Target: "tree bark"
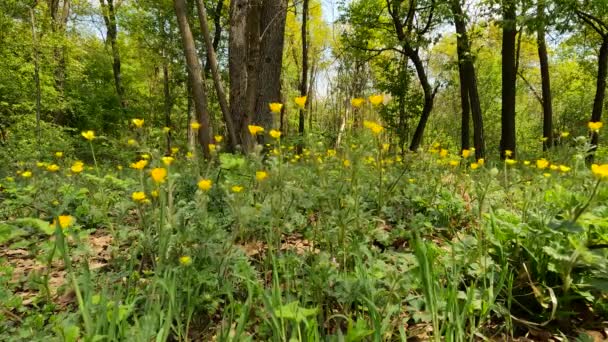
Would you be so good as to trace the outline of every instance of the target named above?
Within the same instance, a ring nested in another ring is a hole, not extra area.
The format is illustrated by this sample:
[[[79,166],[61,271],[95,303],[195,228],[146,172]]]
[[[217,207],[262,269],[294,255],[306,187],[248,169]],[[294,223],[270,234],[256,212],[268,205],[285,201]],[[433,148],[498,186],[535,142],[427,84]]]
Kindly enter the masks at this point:
[[[285,26],[287,9],[287,4],[286,0],[264,0],[262,5],[261,22],[262,36],[260,49],[262,58],[260,62],[259,71],[259,84],[255,110],[254,123],[263,127],[268,130],[273,127],[274,118],[267,105],[272,102],[281,102],[281,76],[284,45]]]
[[[608,70],[608,35],[603,37],[602,44],[600,48],[598,59],[598,69],[596,91],[591,119],[592,122],[597,122],[601,121],[602,114],[604,105],[607,82]],[[593,154],[597,149],[599,141],[599,134],[596,132],[591,132],[591,143],[593,146],[588,161],[593,162]]]
[[[302,51],[302,69],[300,91],[300,96],[306,96],[308,88],[307,84],[308,78],[308,57],[307,28],[309,0],[303,0],[302,7],[302,25],[301,29]],[[298,131],[301,137],[304,135],[305,123],[305,113],[302,107],[299,114],[299,122]]]
[[[41,145],[41,128],[40,124],[41,118],[41,89],[39,71],[39,46],[36,31],[36,23],[35,19],[34,8],[29,8],[31,25],[32,41],[33,50],[34,72],[34,78],[36,90],[36,129],[37,145],[39,148]],[[40,147],[38,150],[40,154]]]
[[[207,100],[202,68],[197,55],[193,36],[187,18],[186,5],[185,0],[174,0],[174,7],[182,40],[184,52],[186,59],[187,66],[197,120],[200,124],[198,135],[198,139],[203,151],[203,153],[206,158],[210,157],[210,152],[209,148],[210,140],[210,121],[207,109]]]
[[[459,65],[459,71],[461,106],[462,110],[461,117],[461,151],[470,148],[470,105],[468,93],[468,89],[465,77],[464,65],[461,59],[461,55],[458,51]]]
[[[165,60],[163,64],[163,81],[164,103],[165,126],[170,128],[172,127],[171,118],[171,111],[173,104],[173,102],[171,98],[170,89],[169,70],[167,61]],[[167,133],[167,151],[167,155],[171,154],[172,133],[170,129]]]
[[[424,96],[424,104],[420,119],[413,136],[409,149],[412,151],[417,151],[420,146],[427,122],[433,107],[435,94],[429,82],[422,62],[417,51],[413,49],[407,44],[404,48],[406,54],[413,63],[415,67],[419,80],[423,88]]]
[[[243,120],[246,110],[247,70],[247,22],[248,0],[232,0],[230,4],[229,54],[230,100],[230,107],[232,119],[237,132],[237,140],[239,145],[243,145],[243,139],[247,139],[248,132],[243,130]]]
[[[203,34],[207,52],[207,59],[217,94],[220,106],[225,122],[228,133],[229,147],[229,151],[234,151],[238,143],[236,136],[236,133],[229,106],[219,72],[217,59],[214,47],[212,43],[208,26],[206,9],[202,0],[197,0],[196,2],[201,30]]]
[[[543,150],[547,150],[553,146],[553,122],[552,99],[550,80],[549,63],[547,54],[547,50],[545,38],[545,0],[538,0],[538,7],[537,5],[539,26],[537,32],[537,41],[540,66],[542,91],[543,123],[543,136],[544,140],[543,145]]]
[[[503,0],[502,6],[503,8],[503,27],[502,50],[502,108],[501,119],[502,127],[500,147],[501,159],[507,158],[506,151],[508,150],[512,152],[511,158],[515,158],[516,148],[515,114],[516,96],[516,60],[515,56],[516,34],[516,8],[514,0]]]
[[[260,54],[260,38],[261,0],[250,0],[250,5],[247,17],[247,38],[248,42],[247,69],[246,111],[243,120],[242,130],[244,133],[243,146],[246,151],[251,151],[253,144],[253,140],[248,131],[248,127],[253,121],[253,115],[256,105],[256,96],[258,91],[258,87]]]
[[[485,158],[485,141],[483,123],[483,119],[478,91],[476,74],[466,27],[465,16],[461,6],[460,0],[452,0],[452,7],[457,35],[457,46],[461,87],[461,101],[463,101],[463,126],[469,122],[468,118],[464,118],[465,109],[470,109],[474,128],[474,143],[476,159]],[[468,145],[469,137],[462,136],[467,139],[467,147]],[[464,90],[461,84],[464,82]],[[467,126],[467,136],[469,135]]]
[[[124,88],[122,82],[121,65],[121,61],[117,38],[117,25],[114,0],[107,0],[107,5],[105,0],[99,0],[103,16],[107,31],[107,38],[111,44],[113,63],[113,71],[115,86],[121,107],[124,111],[127,107]]]
[[[221,19],[221,14],[224,4],[224,0],[217,0],[216,6],[214,10],[211,14],[213,19],[214,31],[212,45],[217,57],[217,53],[222,32]],[[208,57],[205,64],[204,70],[206,74],[211,71],[210,66],[210,61]]]

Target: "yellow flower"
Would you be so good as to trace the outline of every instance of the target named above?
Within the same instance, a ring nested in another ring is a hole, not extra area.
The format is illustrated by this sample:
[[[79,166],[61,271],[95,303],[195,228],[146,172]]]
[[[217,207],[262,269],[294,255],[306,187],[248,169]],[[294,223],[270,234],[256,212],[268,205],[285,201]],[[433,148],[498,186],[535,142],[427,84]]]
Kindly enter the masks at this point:
[[[390,147],[390,144],[386,143],[383,143],[382,146],[382,150],[384,151],[388,151]]]
[[[369,96],[369,100],[372,105],[377,106],[383,103],[384,99],[384,96],[381,94],[377,94],[379,95],[375,95]]]
[[[461,156],[464,158],[468,158],[470,156],[471,152],[471,150],[467,149],[463,149],[461,153]]]
[[[410,178],[409,177],[408,182],[411,184],[415,183],[416,180],[414,178]]]
[[[217,145],[213,144],[208,144],[208,149],[209,147],[210,152],[215,152],[217,148]]]
[[[555,171],[559,170],[559,167],[556,165],[552,165],[554,164],[550,165],[550,169],[553,171]]]
[[[328,157],[332,157],[336,156],[337,153],[335,149],[328,149],[327,151],[327,155]]]
[[[171,128],[166,126],[164,127],[163,128],[163,132],[166,134],[170,132],[171,130]]]
[[[304,108],[306,104],[307,100],[307,96],[305,94],[304,96],[300,96],[295,98],[294,100],[297,105],[301,108]]]
[[[272,129],[269,133],[270,136],[275,139],[279,139],[281,135],[281,132],[277,130]]]
[[[351,99],[351,105],[355,108],[359,108],[365,103],[365,99],[361,98],[355,98]]]
[[[134,126],[138,128],[140,128],[142,127],[144,123],[144,119],[139,119],[135,118],[131,120]]]
[[[566,173],[570,171],[571,169],[572,168],[564,165],[560,165],[559,168],[561,172]]]
[[[200,129],[201,125],[201,124],[196,121],[192,121],[190,124],[191,129],[195,131],[198,131]]]
[[[25,171],[21,173],[21,177],[25,178],[29,178],[32,177],[32,172],[30,171]]]
[[[171,149],[171,153],[174,155],[178,153],[179,152],[179,148],[177,147],[172,147]]]
[[[265,180],[268,176],[268,173],[264,171],[257,171],[256,174],[256,179],[257,181],[261,181]]]
[[[186,158],[188,159],[192,159],[194,158],[194,154],[190,151],[189,150],[186,154]]]
[[[593,164],[591,168],[593,174],[597,177],[602,180],[608,180],[608,164],[599,165],[597,164]]]
[[[133,201],[142,203],[146,201],[147,199],[147,198],[144,192],[137,191],[132,193],[131,197]]]
[[[441,149],[439,153],[439,155],[441,158],[445,158],[448,154],[448,150],[446,149]]]
[[[81,132],[81,135],[87,140],[91,141],[95,139],[95,135],[94,131],[90,130],[86,131]]]
[[[84,169],[84,163],[80,161],[75,161],[77,162],[74,162],[70,169],[71,171],[72,172],[77,174],[78,173],[82,172]]]
[[[280,113],[283,106],[283,104],[281,103],[269,103],[269,108],[272,113]]]
[[[473,170],[475,170],[479,168],[481,166],[478,163],[474,162],[475,163],[471,163],[470,168]]]
[[[188,266],[192,264],[192,258],[189,256],[181,256],[179,259],[179,263],[184,266]]]
[[[561,132],[560,137],[563,138],[567,138],[570,134],[570,132],[564,131],[565,132]]]
[[[536,165],[538,169],[542,170],[548,167],[550,163],[546,159],[542,158],[536,161]]]
[[[135,145],[137,143],[135,139],[128,139],[127,144],[130,145]]]
[[[481,158],[477,160],[477,164],[479,164],[479,166],[483,166],[485,163],[485,159],[483,158]]]
[[[152,190],[154,191],[150,191],[152,192],[150,193],[152,197],[157,198],[159,197],[159,193],[158,190]]]
[[[235,193],[239,193],[243,191],[244,188],[241,186],[236,185],[231,187],[231,191]]]
[[[527,160],[526,160],[522,163],[526,166],[529,166],[531,162]]]
[[[140,156],[140,157],[145,160],[149,160],[151,157],[149,154],[145,153]]]
[[[165,156],[161,158],[161,159],[164,165],[169,166],[173,163],[174,159],[173,157],[169,156]]]
[[[120,170],[124,169],[123,168],[123,166],[121,165],[117,165],[117,169]]]
[[[57,151],[59,152],[55,152],[55,157],[60,158],[64,157],[63,156],[63,152]]]
[[[459,165],[460,163],[459,161],[455,160],[450,160],[449,163],[449,165],[454,167]]]
[[[384,128],[380,125],[374,122],[369,121],[365,120],[363,124],[365,125],[363,126],[371,130],[376,135],[382,132]]]
[[[208,191],[211,189],[212,185],[212,181],[209,179],[201,179],[197,184],[198,188],[203,191]]]
[[[215,135],[214,138],[216,143],[221,143],[223,140],[223,136],[221,135]]]
[[[513,151],[509,150],[505,150],[504,153],[505,157],[511,157],[513,155]]]
[[[351,163],[348,159],[344,159],[343,162],[343,166],[347,168],[350,167]]]
[[[164,168],[155,168],[150,171],[150,173],[151,177],[155,183],[164,183],[166,179],[167,175],[167,170]]]
[[[57,172],[60,168],[59,166],[55,164],[51,164],[46,167],[47,171],[52,172]]]
[[[248,125],[248,129],[251,135],[256,135],[260,133],[264,132],[264,128],[260,126],[252,125]]]
[[[508,158],[504,160],[506,164],[511,166],[517,164],[517,160]]]
[[[599,132],[599,130],[603,127],[603,123],[599,121],[595,122],[592,122],[592,121],[588,123],[588,127],[591,131],[595,132]]]
[[[142,170],[147,166],[148,162],[147,160],[143,159],[142,159],[135,163],[131,163],[130,166],[131,168],[139,170]]]
[[[45,162],[38,162],[37,161],[36,166],[40,168],[45,168],[48,164]]]
[[[71,225],[73,221],[73,217],[69,215],[61,215],[58,217],[59,225],[62,229],[66,229],[67,228]]]

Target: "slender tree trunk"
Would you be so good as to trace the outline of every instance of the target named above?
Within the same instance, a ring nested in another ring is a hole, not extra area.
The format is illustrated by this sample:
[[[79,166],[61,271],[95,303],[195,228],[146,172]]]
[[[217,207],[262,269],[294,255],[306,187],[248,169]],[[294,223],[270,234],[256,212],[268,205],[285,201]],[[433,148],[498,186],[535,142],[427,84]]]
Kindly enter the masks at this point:
[[[247,16],[247,38],[248,42],[247,71],[246,109],[243,121],[242,131],[248,133],[247,126],[253,122],[253,114],[255,110],[258,90],[259,69],[260,55],[260,38],[261,0],[250,0],[250,5],[249,12]],[[251,151],[253,144],[253,140],[250,135],[245,134],[246,139],[242,140],[245,151]]]
[[[205,6],[202,0],[196,0],[201,30],[203,34],[207,52],[207,59],[217,94],[220,106],[225,122],[228,133],[229,143],[229,150],[234,151],[238,143],[236,136],[236,132],[230,111],[230,110],[219,72],[217,58],[212,43],[208,26],[206,10]]]
[[[172,127],[171,118],[171,114],[172,106],[173,102],[171,98],[170,89],[169,70],[167,61],[165,60],[163,64],[163,68],[164,102],[165,126],[170,128]],[[170,129],[167,133],[167,155],[171,154],[172,133]]]
[[[255,110],[254,123],[263,127],[267,130],[272,129],[274,118],[269,109],[268,104],[272,102],[281,102],[281,76],[284,45],[285,27],[287,8],[287,4],[286,0],[264,0],[261,16],[261,45],[260,49],[262,58],[260,62],[259,71],[259,84]]]
[[[107,0],[107,5],[105,0],[100,0],[100,4],[107,31],[107,38],[111,44],[113,63],[113,71],[115,86],[121,107],[123,111],[126,109],[127,105],[124,88],[122,82],[121,65],[121,61],[117,39],[117,25],[114,0]]]
[[[516,6],[514,0],[503,0],[503,26],[502,59],[502,112],[501,116],[502,130],[500,148],[501,158],[506,158],[506,150],[513,152],[511,158],[515,158],[516,148],[515,107],[516,103],[516,60],[515,56],[516,34]]]
[[[543,146],[543,150],[547,150],[553,146],[553,122],[552,99],[550,80],[549,63],[547,54],[547,50],[545,38],[545,0],[538,0],[538,13],[539,27],[537,31],[537,41],[539,58],[541,75],[542,93],[543,121],[543,135],[544,141]]]
[[[603,37],[602,44],[600,48],[598,59],[598,73],[597,78],[596,93],[594,101],[592,116],[590,121],[595,122],[601,121],[605,98],[608,72],[608,35]],[[595,152],[599,142],[599,134],[596,132],[591,132],[591,143],[593,147],[591,152]],[[588,162],[593,162],[593,153],[588,156]]]
[[[224,0],[218,0],[215,8],[211,15],[213,19],[214,28],[214,32],[212,44],[214,50],[216,55],[217,60],[217,53],[222,32],[221,19],[221,13],[223,9]],[[210,60],[211,59],[207,58],[204,69],[205,73],[207,74],[211,71]]]
[[[307,87],[308,75],[308,57],[307,28],[309,0],[303,0],[302,7],[303,10],[302,15],[301,39],[302,41],[302,71],[301,78],[300,95],[303,96],[307,95],[308,85]],[[300,109],[299,118],[299,122],[298,131],[301,137],[304,135],[305,123],[305,116],[304,109]]]
[[[463,116],[466,109],[470,109],[472,116],[474,131],[474,143],[476,158],[484,158],[485,154],[485,143],[483,123],[483,119],[478,91],[476,74],[471,52],[466,25],[464,13],[461,6],[460,0],[452,0],[451,5],[454,18],[457,35],[457,47],[459,63],[460,80],[461,84],[464,82],[464,90],[461,85],[461,101],[468,102],[463,108]],[[463,117],[463,125],[470,120]],[[462,136],[467,139],[467,147],[469,137]],[[466,136],[469,135],[467,126]],[[465,100],[463,96],[468,97]]]
[[[41,89],[39,72],[38,49],[38,41],[36,31],[36,27],[35,16],[33,7],[28,11],[30,12],[31,28],[32,37],[34,68],[34,78],[36,90],[36,128],[37,146],[41,147],[41,130],[40,126],[41,116]],[[38,151],[40,154],[40,149]]]
[[[461,101],[462,114],[461,117],[461,151],[470,148],[470,105],[468,93],[468,89],[465,77],[464,65],[462,65],[460,51],[459,53],[459,73]]]
[[[413,49],[407,43],[404,48],[406,54],[413,63],[415,67],[418,77],[423,88],[424,96],[424,104],[420,119],[413,136],[409,149],[412,151],[417,151],[420,146],[426,125],[433,107],[435,94],[429,82],[422,62],[417,51]]]
[[[198,139],[203,151],[205,157],[210,157],[209,145],[210,143],[210,121],[207,109],[207,100],[204,81],[203,77],[202,68],[197,55],[193,36],[187,18],[186,5],[185,0],[174,0],[174,6],[181,36],[187,65],[189,79],[192,89],[193,99],[195,107],[197,120],[200,124],[198,135]]]
[[[55,85],[55,89],[59,95],[61,106],[54,114],[54,119],[57,124],[62,125],[66,124],[65,101],[65,88],[66,66],[66,57],[65,30],[69,14],[70,4],[70,0],[64,0],[62,4],[59,0],[48,0],[48,7],[51,19],[51,30],[60,41],[58,45],[53,47],[53,53],[55,61],[54,71]]]
[[[234,125],[237,131],[237,138],[239,145],[242,145],[248,134],[247,129],[243,130],[243,121],[246,111],[247,71],[247,55],[248,51],[247,44],[247,22],[248,0],[231,0],[230,5],[229,53],[230,101],[230,109]]]

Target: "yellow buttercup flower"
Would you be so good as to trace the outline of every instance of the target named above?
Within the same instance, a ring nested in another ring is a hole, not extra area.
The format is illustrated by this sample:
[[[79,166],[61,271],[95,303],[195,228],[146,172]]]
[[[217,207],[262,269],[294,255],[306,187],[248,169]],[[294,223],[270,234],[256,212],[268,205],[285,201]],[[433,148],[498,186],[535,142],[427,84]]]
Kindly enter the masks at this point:
[[[140,160],[134,163],[131,163],[130,166],[131,168],[139,170],[142,170],[147,166],[148,162],[147,160],[143,159]]]
[[[555,171],[559,170],[559,167],[556,165],[550,165],[550,169],[553,171]]]
[[[59,166],[55,164],[51,164],[46,167],[46,170],[50,172],[55,172],[59,171],[60,167]]]
[[[167,170],[164,168],[155,168],[150,171],[150,173],[151,177],[155,183],[164,183],[166,179],[167,175]]]
[[[48,164],[45,162],[38,162],[37,161],[36,166],[40,168],[45,168]]]
[[[281,103],[269,103],[269,108],[272,113],[280,113],[283,106],[283,104]]]
[[[565,132],[561,132],[560,137],[563,138],[567,138],[570,134],[570,132],[564,131]]]
[[[217,145],[213,144],[208,144],[208,149],[209,147],[210,152],[215,152],[217,149]]]
[[[63,156],[63,152],[57,151],[59,152],[55,152],[55,157],[60,158],[64,157]]]
[[[223,140],[223,136],[221,135],[215,135],[214,138],[216,143],[221,143]]]
[[[171,128],[166,126],[164,127],[163,128],[163,132],[166,134],[170,132],[171,130]]]
[[[513,151],[509,150],[505,150],[504,153],[505,157],[511,157],[513,155]]]
[[[135,127],[140,128],[144,125],[144,119],[139,119],[135,118],[131,120],[131,121]]]
[[[448,150],[446,149],[441,149],[439,153],[439,155],[441,158],[445,158],[448,154]]]
[[[478,165],[483,166],[485,163],[485,159],[483,158],[481,158],[477,160],[477,164],[480,164]]]
[[[239,193],[243,191],[244,187],[236,185],[231,187],[231,191],[235,193]]]
[[[158,190],[155,190],[151,191],[150,195],[155,198],[158,198],[159,196],[159,192]]]
[[[174,159],[173,157],[169,156],[165,156],[161,158],[161,159],[164,165],[169,166],[173,163]]]
[[[73,217],[69,215],[61,215],[58,217],[59,225],[62,229],[66,229],[67,228],[71,225],[73,221]]]
[[[94,131],[90,130],[86,131],[81,132],[81,134],[85,139],[90,141],[94,140],[96,136],[95,135]]]
[[[608,180],[608,164],[599,165],[597,164],[593,164],[591,168],[592,173],[597,177],[602,180]]]
[[[21,177],[26,178],[31,178],[32,176],[32,172],[30,171],[25,171],[21,173]]]
[[[384,96],[381,94],[377,94],[379,95],[375,95],[369,96],[369,100],[372,105],[377,106],[383,103],[384,99]]]
[[[471,152],[471,150],[467,149],[463,149],[461,153],[461,156],[464,158],[468,158],[470,156]]]
[[[572,168],[564,165],[560,165],[559,168],[561,172],[566,173],[570,171],[571,169]]]
[[[135,139],[128,139],[127,142],[128,145],[135,145],[137,143]]]
[[[72,172],[77,174],[82,172],[84,169],[84,163],[80,161],[75,161],[77,162],[74,162],[70,169],[71,171]]]
[[[195,131],[198,131],[200,129],[201,125],[201,124],[196,121],[192,121],[190,124],[191,129]]]
[[[526,160],[522,163],[526,166],[528,166],[532,163],[530,161]]]
[[[473,170],[475,170],[479,168],[480,167],[479,163],[473,162],[475,163],[471,163],[470,168]]]
[[[264,132],[264,128],[260,126],[254,125],[248,125],[248,129],[251,135],[256,135],[260,133]]]
[[[133,192],[131,197],[133,201],[141,203],[145,202],[147,199],[147,198],[144,192],[136,191],[138,192]]]
[[[328,157],[332,157],[336,156],[337,152],[335,149],[331,149],[327,150],[327,155]]]
[[[450,160],[449,163],[449,165],[454,167],[459,165],[460,163],[459,161],[455,160]]]
[[[186,158],[188,159],[192,159],[194,158],[194,154],[190,151],[189,150],[186,154]]]
[[[189,256],[181,256],[179,259],[179,263],[184,266],[188,266],[192,264],[192,258]]]
[[[256,174],[256,179],[257,181],[261,181],[265,180],[268,176],[268,173],[264,171],[257,171]]]
[[[171,149],[171,153],[174,155],[178,153],[179,152],[179,148],[177,147],[172,147]]]
[[[300,96],[295,98],[294,101],[300,108],[305,108],[305,106],[307,101],[307,97],[305,94],[304,96]]]
[[[516,164],[517,164],[517,160],[508,158],[506,160],[505,158],[505,163],[510,166],[512,166]]]
[[[351,104],[354,108],[359,108],[365,103],[365,99],[361,98],[354,98],[350,100]]]
[[[537,159],[536,164],[537,168],[541,170],[546,168],[548,167],[550,163],[546,159],[542,158],[538,160]]]
[[[588,127],[591,131],[595,132],[599,132],[599,130],[603,127],[603,123],[601,121],[593,122],[592,121],[588,123]]]
[[[275,139],[279,139],[281,135],[281,132],[277,130],[272,129],[269,133],[270,136]]]
[[[363,126],[371,130],[376,135],[380,133],[384,130],[384,127],[374,122],[369,121],[365,120],[363,124],[365,125]]]
[[[152,157],[149,154],[145,153],[143,155],[142,153],[140,157],[145,160],[148,160]]]
[[[198,188],[203,191],[208,191],[211,189],[212,185],[212,181],[209,179],[201,179],[197,184]]]
[[[346,159],[344,159],[343,162],[343,166],[347,168],[350,167],[351,163],[350,160]]]

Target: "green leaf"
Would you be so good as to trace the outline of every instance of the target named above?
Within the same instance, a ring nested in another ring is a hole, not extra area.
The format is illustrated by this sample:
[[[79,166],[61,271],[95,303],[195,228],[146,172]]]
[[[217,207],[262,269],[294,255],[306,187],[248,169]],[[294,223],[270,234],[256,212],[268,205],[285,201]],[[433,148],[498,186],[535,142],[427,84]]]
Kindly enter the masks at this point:
[[[300,323],[304,321],[309,317],[314,316],[318,313],[318,309],[316,308],[311,309],[301,308],[298,301],[295,301],[288,304],[282,306],[274,310],[274,314],[276,317],[295,321],[295,322]]]
[[[15,220],[12,222],[20,226],[32,227],[37,229],[43,232],[48,235],[52,235],[54,233],[55,229],[50,223],[40,219],[34,218],[20,218]]]

